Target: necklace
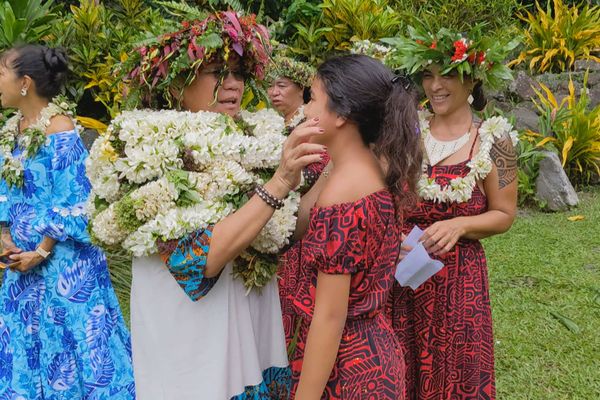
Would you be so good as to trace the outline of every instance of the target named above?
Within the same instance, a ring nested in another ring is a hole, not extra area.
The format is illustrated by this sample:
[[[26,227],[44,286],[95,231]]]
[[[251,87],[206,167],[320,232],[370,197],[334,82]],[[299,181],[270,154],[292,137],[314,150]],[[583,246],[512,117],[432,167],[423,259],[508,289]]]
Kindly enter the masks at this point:
[[[424,156],[422,167],[423,172],[417,184],[417,188],[419,195],[422,199],[439,203],[463,203],[469,201],[478,180],[483,180],[492,169],[492,161],[490,155],[491,148],[496,140],[506,137],[510,137],[514,147],[518,141],[517,133],[507,119],[496,115],[485,120],[479,125],[479,132],[480,144],[478,152],[466,164],[470,171],[465,176],[452,179],[447,185],[441,186],[434,177],[428,175],[429,165]],[[419,113],[421,132],[424,138],[430,135],[428,113]]]
[[[465,133],[455,140],[449,141],[444,141],[436,139],[431,133],[429,126],[423,139],[425,148],[430,165],[435,165],[454,154],[459,150],[467,143],[470,141],[471,131],[472,120],[469,126],[469,128],[466,133]]]
[[[305,119],[304,110],[304,105],[301,105],[295,112],[288,123],[286,125],[287,128],[293,129],[298,125]]]
[[[6,121],[6,123],[0,130],[0,156],[4,159],[2,165],[0,165],[0,178],[4,179],[9,187],[15,186],[20,188],[23,184],[24,162],[26,158],[30,158],[36,155],[39,150],[46,142],[46,131],[53,117],[60,114],[71,114],[68,103],[63,101],[58,105],[52,102],[42,109],[36,122],[19,133],[19,124],[23,117],[22,113],[19,110],[13,117]],[[14,157],[13,152],[18,146],[22,151]]]

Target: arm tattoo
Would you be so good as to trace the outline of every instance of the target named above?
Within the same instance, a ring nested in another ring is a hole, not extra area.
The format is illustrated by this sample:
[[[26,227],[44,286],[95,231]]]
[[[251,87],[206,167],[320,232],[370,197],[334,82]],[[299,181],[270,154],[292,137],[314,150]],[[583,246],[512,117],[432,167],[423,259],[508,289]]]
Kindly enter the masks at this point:
[[[502,189],[515,181],[517,174],[517,158],[515,150],[509,137],[505,137],[496,141],[492,147],[490,155],[498,171],[499,189]]]

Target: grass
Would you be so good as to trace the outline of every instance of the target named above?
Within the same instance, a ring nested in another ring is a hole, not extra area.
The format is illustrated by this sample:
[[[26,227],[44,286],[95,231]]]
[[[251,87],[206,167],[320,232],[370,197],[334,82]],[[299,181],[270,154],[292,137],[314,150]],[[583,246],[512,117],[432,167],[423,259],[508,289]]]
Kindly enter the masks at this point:
[[[488,257],[496,346],[496,368],[498,399],[549,399],[600,399],[600,190],[596,189],[590,192],[580,193],[581,205],[571,212],[550,214],[526,210],[522,212],[509,233],[484,240]],[[568,221],[567,216],[583,215],[586,219],[578,221]]]

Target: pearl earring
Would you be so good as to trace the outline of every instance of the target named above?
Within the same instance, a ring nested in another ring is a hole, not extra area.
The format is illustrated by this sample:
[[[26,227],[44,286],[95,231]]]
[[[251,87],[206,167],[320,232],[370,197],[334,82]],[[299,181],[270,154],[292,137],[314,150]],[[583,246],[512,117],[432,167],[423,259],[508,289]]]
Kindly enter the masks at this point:
[[[27,90],[26,88],[22,88],[20,93],[23,97],[27,96]]]
[[[474,102],[474,96],[473,98],[472,94],[470,94],[467,99],[468,103],[471,104]]]

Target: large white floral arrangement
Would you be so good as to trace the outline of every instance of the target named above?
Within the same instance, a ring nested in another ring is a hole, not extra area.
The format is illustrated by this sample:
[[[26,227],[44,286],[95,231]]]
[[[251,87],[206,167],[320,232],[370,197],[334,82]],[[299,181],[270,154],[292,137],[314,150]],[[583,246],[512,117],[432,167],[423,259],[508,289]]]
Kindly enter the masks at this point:
[[[237,121],[224,114],[205,112],[156,111],[142,110],[125,112],[115,118],[104,135],[97,139],[91,149],[87,165],[87,172],[93,187],[89,211],[91,215],[90,231],[95,241],[104,246],[120,246],[137,257],[157,253],[157,240],[173,240],[217,222],[232,213],[247,201],[247,194],[255,185],[268,179],[278,164],[283,142],[286,138],[283,118],[269,108],[254,113],[243,111]],[[269,262],[250,262],[259,254],[275,254],[286,245],[295,226],[299,195],[294,192],[285,200],[285,206],[276,212],[241,259],[249,261],[236,264],[236,275],[243,277],[248,288],[265,285],[275,272],[276,257],[268,256]]]
[[[514,147],[518,142],[518,133],[506,118],[499,116],[494,116],[483,121],[479,128],[480,145],[478,151],[466,165],[471,169],[465,177],[458,177],[451,180],[448,185],[443,187],[427,175],[428,162],[425,156],[423,163],[423,173],[417,185],[418,194],[422,199],[442,203],[462,203],[470,200],[477,181],[485,178],[492,171],[492,163],[490,152],[495,141],[509,136]],[[424,137],[431,134],[429,126],[431,114],[427,112],[420,112],[419,115],[421,135]]]

